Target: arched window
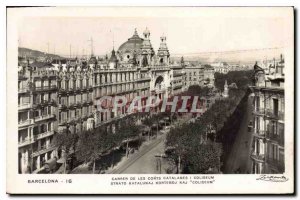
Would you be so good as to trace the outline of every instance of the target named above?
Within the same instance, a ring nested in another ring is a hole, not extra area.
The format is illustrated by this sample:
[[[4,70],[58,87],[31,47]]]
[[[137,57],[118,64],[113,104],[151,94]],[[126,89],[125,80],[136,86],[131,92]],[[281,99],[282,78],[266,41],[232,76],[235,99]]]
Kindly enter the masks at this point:
[[[144,67],[148,65],[147,57],[145,56],[144,55],[142,62],[142,66]]]
[[[164,61],[163,58],[160,58],[160,64],[163,64]]]

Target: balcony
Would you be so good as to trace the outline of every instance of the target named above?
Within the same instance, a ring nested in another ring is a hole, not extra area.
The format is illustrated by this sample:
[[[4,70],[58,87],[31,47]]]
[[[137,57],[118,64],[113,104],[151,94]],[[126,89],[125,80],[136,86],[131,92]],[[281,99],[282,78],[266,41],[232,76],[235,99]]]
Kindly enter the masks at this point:
[[[20,121],[18,122],[18,126],[19,128],[25,126],[31,125],[33,123],[33,119],[28,119],[26,120]]]
[[[55,71],[33,71],[35,72],[31,75],[34,77],[43,77],[56,76],[57,74],[57,72]]]
[[[170,67],[163,65],[153,65],[155,66],[151,67],[151,70],[154,71],[163,71],[170,70]]]
[[[253,110],[253,113],[257,115],[264,115],[265,111],[263,108],[257,108]]]
[[[34,138],[27,138],[18,142],[18,146],[19,148],[30,144],[34,143]]]
[[[151,78],[149,77],[143,77],[141,78],[140,78],[136,80],[137,82],[151,80]]]
[[[61,126],[65,126],[67,123],[67,119],[63,119],[59,121],[59,125]]]
[[[267,134],[266,135],[267,139],[277,142],[279,145],[283,146],[284,144],[284,133],[283,131],[279,131],[279,134],[275,134],[275,133],[271,131],[267,131]]]
[[[74,118],[71,118],[67,120],[67,123],[70,124],[74,124],[75,122]]]
[[[49,100],[40,100],[42,101],[38,100],[34,102],[33,101],[34,106],[43,105],[56,105],[56,101],[52,99],[47,99]]]
[[[173,76],[174,77],[182,76],[184,74],[181,72],[177,72],[175,73],[174,71]]]
[[[28,87],[24,87],[22,88],[18,88],[18,93],[25,93],[29,92],[29,88]]]
[[[82,105],[81,101],[76,101],[78,102],[74,105],[77,107],[81,107]]]
[[[24,103],[26,104],[22,104],[18,105],[18,110],[22,110],[31,108],[31,104],[29,103]]]
[[[67,93],[68,90],[64,88],[60,88],[58,91],[58,94],[61,94],[59,95]]]
[[[48,152],[53,150],[57,148],[56,147],[51,145],[45,145],[43,146],[42,146],[38,149],[33,152],[32,157],[35,157]]]
[[[46,91],[53,90],[57,89],[57,86],[55,85],[50,85],[52,86],[47,86],[35,87],[34,90],[37,91]]]
[[[276,113],[275,113],[273,109],[266,109],[265,113],[267,114],[265,115],[271,118],[274,118],[280,120],[282,120],[283,122],[284,118],[284,113],[279,111]]]
[[[253,152],[250,157],[254,160],[258,162],[264,162],[265,160],[265,155],[263,154],[257,154],[257,153],[253,151]]]
[[[35,139],[38,140],[52,135],[56,132],[53,131],[49,131],[35,135]]]
[[[35,122],[38,122],[43,120],[47,120],[55,117],[55,115],[53,114],[47,114],[49,115],[44,115],[38,116],[34,118]]]
[[[67,105],[63,104],[59,104],[58,106],[60,110],[66,109],[67,107]]]
[[[264,130],[254,130],[253,136],[260,138],[264,138],[266,133],[266,131]]]

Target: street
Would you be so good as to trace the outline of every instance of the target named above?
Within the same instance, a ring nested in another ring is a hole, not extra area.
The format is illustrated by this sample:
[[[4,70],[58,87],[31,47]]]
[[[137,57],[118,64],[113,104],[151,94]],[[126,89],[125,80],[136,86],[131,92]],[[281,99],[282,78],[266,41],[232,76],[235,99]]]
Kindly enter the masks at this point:
[[[122,162],[121,162],[110,171],[107,173],[116,174],[156,174],[160,173],[160,161],[158,160],[162,160],[162,165],[161,170],[162,173],[166,173],[164,168],[165,166],[163,160],[163,158],[159,158],[155,157],[155,155],[159,155],[164,153],[164,141],[167,133],[163,133],[165,134],[160,135],[155,139],[154,139],[146,144],[142,145],[139,151],[129,156],[130,157]]]
[[[225,164],[225,168],[224,173],[226,174],[230,174],[238,172],[243,174],[250,173],[251,167],[250,153],[252,140],[252,132],[248,132],[248,124],[251,119],[252,121],[252,101],[253,101],[252,97],[248,97],[247,103],[247,107],[245,115],[244,115],[240,125],[239,130],[234,143],[231,151],[227,160]]]

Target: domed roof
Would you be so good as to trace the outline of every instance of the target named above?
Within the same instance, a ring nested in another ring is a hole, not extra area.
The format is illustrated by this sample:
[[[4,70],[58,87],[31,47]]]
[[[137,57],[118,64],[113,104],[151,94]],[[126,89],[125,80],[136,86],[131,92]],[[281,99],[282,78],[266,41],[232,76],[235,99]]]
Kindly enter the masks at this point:
[[[139,37],[138,33],[137,32],[135,28],[135,30],[134,35],[130,38],[124,43],[119,47],[118,52],[122,52],[123,53],[127,51],[131,51],[130,52],[135,50],[136,52],[140,51],[141,47],[142,47],[143,39]]]
[[[92,56],[89,61],[88,63],[91,64],[97,64],[97,60],[95,56]]]

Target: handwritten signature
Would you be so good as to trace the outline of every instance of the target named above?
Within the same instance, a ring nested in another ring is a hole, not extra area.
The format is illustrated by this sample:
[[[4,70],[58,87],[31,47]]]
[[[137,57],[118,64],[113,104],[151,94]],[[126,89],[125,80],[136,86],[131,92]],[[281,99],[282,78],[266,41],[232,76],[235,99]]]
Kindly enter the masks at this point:
[[[282,175],[281,176],[267,175],[260,175],[260,177],[255,180],[259,180],[265,181],[276,182],[285,182],[289,180],[288,178]]]

